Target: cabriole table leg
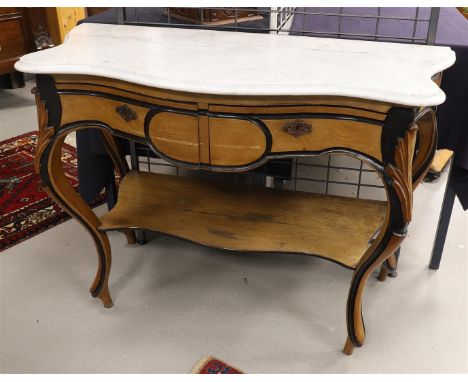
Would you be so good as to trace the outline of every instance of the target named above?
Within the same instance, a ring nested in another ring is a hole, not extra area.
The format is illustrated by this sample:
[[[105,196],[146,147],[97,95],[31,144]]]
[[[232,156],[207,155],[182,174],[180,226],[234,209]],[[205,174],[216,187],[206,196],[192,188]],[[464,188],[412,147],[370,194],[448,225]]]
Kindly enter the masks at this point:
[[[404,136],[397,139],[394,155],[394,162],[386,165],[384,176],[388,202],[388,209],[386,221],[382,227],[378,236],[373,242],[359,262],[354,273],[349,292],[347,304],[347,325],[348,335],[343,352],[350,355],[354,347],[359,347],[363,345],[365,338],[365,329],[362,314],[362,300],[366,282],[373,270],[381,264],[391,258],[399,247],[406,234],[406,228],[411,219],[412,201],[412,166],[416,136],[418,129],[416,125],[412,125],[406,132]],[[386,267],[387,263],[382,265]]]
[[[75,218],[85,227],[92,237],[98,253],[98,269],[90,291],[93,297],[97,297],[101,299],[105,307],[112,307],[113,303],[109,292],[108,281],[111,264],[111,250],[109,241],[106,233],[98,231],[97,227],[101,224],[98,218],[86,202],[80,197],[67,180],[62,166],[61,157],[62,147],[66,136],[79,128],[67,129],[58,129],[48,124],[48,114],[45,106],[45,102],[41,100],[39,93],[35,91],[38,112],[39,130],[39,137],[35,159],[35,170],[41,177],[44,189],[65,211]]]

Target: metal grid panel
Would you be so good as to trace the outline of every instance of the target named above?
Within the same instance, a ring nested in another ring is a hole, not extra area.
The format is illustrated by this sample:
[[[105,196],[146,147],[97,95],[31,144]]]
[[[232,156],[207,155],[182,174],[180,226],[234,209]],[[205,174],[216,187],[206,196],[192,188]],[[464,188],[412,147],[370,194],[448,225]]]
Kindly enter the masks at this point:
[[[229,7],[213,7],[209,8],[198,8],[201,12],[200,23],[196,24],[174,17],[171,12],[171,8],[116,8],[118,24],[169,27],[176,27],[200,29],[212,29],[232,31],[254,32],[265,33],[271,32],[276,33],[282,31],[289,32],[290,21],[296,8],[294,7],[278,7],[274,8],[260,7],[245,7],[241,8]],[[232,13],[234,17],[233,23],[218,25],[210,25],[202,24],[204,20],[203,13],[210,10],[225,11]],[[262,19],[251,21],[244,21],[238,16],[240,12],[258,12]]]
[[[188,169],[174,165],[160,158],[156,158],[148,148],[140,147],[137,151],[138,163],[131,163],[132,168],[144,171],[160,173],[203,179],[208,181],[215,177],[231,183],[291,190],[298,191],[313,192],[323,194],[379,200],[386,200],[386,195],[381,178],[372,168],[360,160],[347,155],[339,154],[329,154],[320,156],[302,157],[293,157],[289,159],[271,159],[264,165],[254,170],[242,173],[215,173],[208,171]]]
[[[371,40],[434,45],[440,8],[382,8],[378,7],[372,8],[342,8],[297,8],[294,12],[296,29],[290,30],[291,34],[324,37]]]
[[[346,38],[426,44],[434,44],[435,40],[440,9],[436,7],[430,8],[391,8],[371,7],[367,8],[349,7],[332,8],[318,7],[277,7],[273,8],[259,7],[244,8],[226,7],[215,7],[211,8],[196,8],[201,11],[200,24],[195,24],[171,16],[171,8],[116,8],[118,22],[122,24],[173,27],[212,29],[235,31],[266,33],[277,33],[338,38]],[[203,14],[209,10],[226,11],[234,15],[234,20],[231,24],[215,25],[203,25]],[[238,14],[245,11],[257,12],[264,18],[254,21],[242,21]],[[393,29],[397,22],[398,32]]]

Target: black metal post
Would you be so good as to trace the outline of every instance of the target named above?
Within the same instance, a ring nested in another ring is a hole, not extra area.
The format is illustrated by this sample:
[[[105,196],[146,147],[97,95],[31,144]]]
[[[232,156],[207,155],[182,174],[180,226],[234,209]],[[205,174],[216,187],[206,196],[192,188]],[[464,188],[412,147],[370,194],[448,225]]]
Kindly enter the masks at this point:
[[[451,183],[452,170],[455,162],[455,154],[451,160],[449,172],[445,191],[437,229],[432,252],[429,268],[434,270],[439,269],[441,259],[452,212],[455,198],[456,195]]]

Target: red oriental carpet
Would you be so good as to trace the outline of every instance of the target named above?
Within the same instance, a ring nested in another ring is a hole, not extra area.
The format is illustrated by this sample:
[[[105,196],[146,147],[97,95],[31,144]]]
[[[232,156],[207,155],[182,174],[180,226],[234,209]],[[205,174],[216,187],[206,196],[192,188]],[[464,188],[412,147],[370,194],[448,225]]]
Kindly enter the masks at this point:
[[[0,144],[0,251],[10,247],[69,219],[69,215],[60,208],[42,189],[40,177],[34,173],[34,155],[38,136],[38,132],[30,132],[1,142]],[[76,149],[70,145],[64,144],[62,152],[62,161],[66,176],[73,187],[77,188],[78,184],[77,175],[77,168]],[[92,206],[96,206],[104,202],[105,198],[102,193]]]
[[[203,358],[199,361],[197,363],[192,369],[192,374],[243,374],[243,372],[233,367],[226,364],[225,362],[211,356],[206,356],[208,357]]]

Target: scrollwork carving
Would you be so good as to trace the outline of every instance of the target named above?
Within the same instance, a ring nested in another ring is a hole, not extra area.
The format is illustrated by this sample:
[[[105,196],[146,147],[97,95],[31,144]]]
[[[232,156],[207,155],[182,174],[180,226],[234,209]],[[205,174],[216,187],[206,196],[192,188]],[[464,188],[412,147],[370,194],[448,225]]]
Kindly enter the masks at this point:
[[[412,180],[412,165],[418,126],[414,123],[406,132],[403,138],[398,138],[395,150],[395,155],[394,159],[395,165],[389,163],[386,167],[386,171],[393,181],[392,186],[395,190],[397,194],[401,204],[403,220],[407,225],[411,220],[413,191]]]

